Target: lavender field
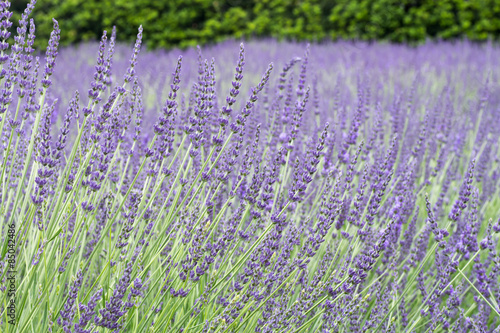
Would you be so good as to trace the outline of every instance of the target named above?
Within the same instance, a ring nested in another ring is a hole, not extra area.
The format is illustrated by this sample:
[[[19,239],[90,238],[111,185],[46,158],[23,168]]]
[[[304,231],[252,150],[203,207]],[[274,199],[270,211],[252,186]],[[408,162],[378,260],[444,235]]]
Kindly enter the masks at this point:
[[[141,49],[142,28],[134,46],[115,44],[116,31],[105,32],[100,43],[58,49],[59,35],[57,20],[46,53],[34,52],[35,25],[26,11],[19,29],[10,36],[8,8],[2,5],[0,21],[0,87],[0,219],[2,226],[0,331],[6,332],[500,332],[500,88],[500,48],[497,44],[429,43],[415,48],[399,45],[337,42],[311,45],[270,41],[228,42],[198,49],[147,52]]]

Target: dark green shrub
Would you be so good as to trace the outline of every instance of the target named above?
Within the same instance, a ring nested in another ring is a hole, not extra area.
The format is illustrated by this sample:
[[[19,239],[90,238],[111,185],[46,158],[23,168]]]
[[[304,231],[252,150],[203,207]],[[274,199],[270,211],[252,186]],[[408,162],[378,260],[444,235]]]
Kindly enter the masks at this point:
[[[62,40],[65,44],[98,39],[104,29],[110,30],[113,25],[117,27],[119,40],[132,42],[138,25],[143,24],[146,44],[150,48],[183,47],[220,41],[227,38],[258,37],[271,37],[286,39],[319,41],[325,39],[387,40],[393,42],[421,42],[428,38],[449,39],[466,38],[479,41],[500,36],[500,0],[285,0],[85,0],[38,0],[35,12],[38,38],[36,46],[44,47],[51,30],[53,17],[59,20],[62,32]],[[14,23],[18,19],[28,0],[13,1]]]

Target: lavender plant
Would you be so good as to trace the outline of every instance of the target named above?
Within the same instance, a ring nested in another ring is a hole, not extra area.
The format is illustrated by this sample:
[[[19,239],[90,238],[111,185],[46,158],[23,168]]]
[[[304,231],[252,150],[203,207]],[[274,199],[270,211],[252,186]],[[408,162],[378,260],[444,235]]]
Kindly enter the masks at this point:
[[[237,45],[231,42],[200,50],[141,53],[142,26],[132,51],[115,43],[117,31],[103,33],[100,43],[59,50],[59,28],[56,20],[45,56],[34,53],[35,21],[30,16],[34,0],[27,7],[11,40],[9,1],[0,1],[0,216],[2,227],[0,328],[5,332],[44,332],[497,332],[500,325],[500,196],[498,67],[500,51],[496,45],[428,44],[415,49],[395,45],[331,44],[310,46],[269,41]]]

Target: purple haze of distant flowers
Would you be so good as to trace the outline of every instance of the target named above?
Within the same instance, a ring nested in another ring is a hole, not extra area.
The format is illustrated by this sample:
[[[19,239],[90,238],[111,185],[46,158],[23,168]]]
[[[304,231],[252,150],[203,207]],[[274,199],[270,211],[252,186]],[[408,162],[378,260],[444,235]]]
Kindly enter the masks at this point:
[[[45,55],[39,57],[34,48],[36,17],[30,18],[35,2],[31,0],[13,32],[10,1],[0,0],[0,219],[4,233],[0,264],[0,290],[8,294],[11,286],[16,285],[15,319],[18,331],[91,333],[100,330],[115,332],[441,332],[497,332],[500,325],[500,200],[500,105],[499,92],[500,50],[496,44],[475,45],[468,42],[426,44],[414,46],[336,42],[312,45],[264,40],[241,44],[231,41],[197,49],[145,52],[142,25],[132,47],[115,43],[121,31],[104,31],[99,42],[59,49],[60,29],[67,29],[55,19]],[[10,310],[4,306],[0,323],[1,330],[8,330]]]

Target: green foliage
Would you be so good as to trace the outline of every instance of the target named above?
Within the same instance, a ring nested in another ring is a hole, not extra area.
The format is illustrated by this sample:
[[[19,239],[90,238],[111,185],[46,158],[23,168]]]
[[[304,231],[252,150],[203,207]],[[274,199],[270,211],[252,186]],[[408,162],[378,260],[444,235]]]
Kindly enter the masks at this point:
[[[327,29],[332,38],[356,38],[366,40],[374,40],[379,39],[397,42],[419,42],[427,38],[454,39],[464,37],[474,40],[484,40],[490,38],[497,38],[500,34],[500,0],[494,0],[376,0],[337,0],[329,16],[329,24]]]
[[[38,40],[36,46],[44,48],[52,27],[51,18],[55,18],[60,22],[62,33],[62,42],[67,44],[98,39],[103,30],[110,30],[113,25],[117,27],[119,40],[133,42],[139,24],[143,25],[146,44],[150,48],[184,47],[215,42],[228,38],[259,37],[274,37],[280,39],[309,40],[318,41],[326,38],[337,39],[385,40],[393,42],[421,42],[428,38],[448,39],[467,38],[474,40],[483,40],[500,37],[500,0],[285,0],[69,0],[38,0],[35,11]],[[14,21],[18,19],[28,0],[13,1]]]
[[[253,18],[247,27],[247,34],[259,36],[271,36],[279,38],[285,38],[303,40],[318,40],[324,38],[326,34],[323,28],[323,23],[322,10],[319,0],[310,0],[306,1],[294,0],[255,0],[253,10]]]

